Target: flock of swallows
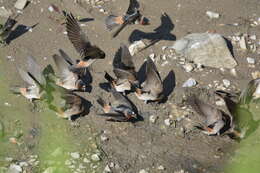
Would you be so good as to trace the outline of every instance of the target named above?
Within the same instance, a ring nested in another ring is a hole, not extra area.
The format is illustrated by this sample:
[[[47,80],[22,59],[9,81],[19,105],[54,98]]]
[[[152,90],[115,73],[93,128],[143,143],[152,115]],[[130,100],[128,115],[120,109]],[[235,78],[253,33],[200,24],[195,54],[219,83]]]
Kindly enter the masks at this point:
[[[114,78],[106,72],[104,76],[110,85],[109,91],[112,93],[116,101],[112,105],[101,98],[97,98],[97,103],[102,106],[104,113],[99,115],[108,117],[107,121],[119,121],[117,122],[131,121],[137,119],[137,112],[126,96],[126,91],[133,91],[138,99],[142,100],[146,103],[149,101],[160,101],[164,98],[163,89],[163,84],[154,62],[148,57],[146,61],[146,78],[144,82],[140,84],[138,80],[133,59],[126,45],[121,44],[119,49],[114,56],[113,65],[113,71],[116,77]],[[92,63],[98,59],[104,59],[106,55],[99,47],[91,44],[88,38],[81,29],[77,21],[71,13],[64,13],[66,20],[66,27],[68,38],[82,58],[74,62],[61,48],[59,51],[60,55],[54,53],[53,58],[59,73],[59,77],[55,82],[56,86],[63,88],[66,106],[56,110],[57,114],[61,117],[65,118],[69,118],[74,115],[78,115],[84,112],[83,99],[72,91],[85,91],[89,84],[84,81],[84,77],[86,74],[86,70]],[[199,128],[205,133],[209,135],[219,134],[224,127],[229,126],[235,132],[232,118],[219,109],[202,101],[194,96],[188,98],[190,105],[204,118],[204,122]],[[37,99],[41,99],[43,94],[43,85],[44,79],[40,67],[32,57],[28,57],[27,63],[28,67],[27,72],[18,67],[18,71],[24,81],[28,83],[29,87],[19,87],[17,92],[30,100]],[[139,3],[135,0],[130,0],[130,4],[125,15],[119,16],[110,15],[106,18],[105,22],[108,29],[111,30],[117,27],[117,29],[112,36],[115,37],[121,32],[123,28],[129,24],[139,23],[144,25],[148,24],[148,20],[140,14],[139,7]],[[11,30],[15,23],[13,19],[9,18],[0,31],[0,38],[3,43],[9,35]],[[260,79],[249,82],[247,90],[259,89]],[[230,95],[224,92],[217,92],[217,94],[226,100],[229,100]]]

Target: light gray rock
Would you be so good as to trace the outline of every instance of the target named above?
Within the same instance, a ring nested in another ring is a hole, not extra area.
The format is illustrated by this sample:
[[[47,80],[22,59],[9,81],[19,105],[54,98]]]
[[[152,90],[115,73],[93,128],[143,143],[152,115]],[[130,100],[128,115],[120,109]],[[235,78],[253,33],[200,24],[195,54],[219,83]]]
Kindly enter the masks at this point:
[[[27,3],[27,0],[17,0],[14,6],[15,8],[19,10],[23,10]]]
[[[18,165],[14,164],[11,164],[7,172],[8,173],[18,173],[22,172],[22,168]]]
[[[184,83],[182,86],[183,87],[191,87],[196,86],[197,83],[195,79],[191,78],[190,78],[185,82]]]
[[[94,154],[91,156],[91,160],[96,161],[100,161],[101,160],[98,154]]]
[[[225,79],[223,79],[223,83],[226,88],[228,88],[231,84],[231,82],[229,80]]]
[[[173,122],[172,120],[168,118],[169,119],[165,119],[164,122],[166,126],[170,126]]]
[[[143,169],[138,172],[140,173],[149,173],[147,170]]]
[[[73,152],[70,154],[73,159],[79,159],[80,158],[80,154],[77,152]]]
[[[158,118],[159,117],[155,115],[151,115],[149,118],[149,120],[151,123],[155,123]]]
[[[237,63],[232,56],[227,46],[227,44],[225,40],[220,34],[212,33],[194,33],[188,35],[181,39],[175,42],[175,43],[172,47],[168,47],[175,49],[176,53],[180,54],[196,64],[203,64],[201,65],[217,68],[230,68],[228,69],[234,68],[237,64]]]
[[[129,51],[132,56],[138,52],[139,51],[146,46],[144,42],[141,40],[140,41],[136,41],[129,46]]]
[[[250,57],[247,57],[247,60],[248,64],[255,64],[255,59]]]
[[[220,16],[220,14],[215,12],[209,11],[207,11],[206,14],[210,19],[218,19]]]

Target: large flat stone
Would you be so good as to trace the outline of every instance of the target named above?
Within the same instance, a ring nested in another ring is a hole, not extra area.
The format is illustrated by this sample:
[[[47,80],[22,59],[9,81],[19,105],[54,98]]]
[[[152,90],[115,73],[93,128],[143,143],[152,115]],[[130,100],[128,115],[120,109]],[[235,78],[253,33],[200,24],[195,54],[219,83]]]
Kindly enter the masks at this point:
[[[175,49],[176,52],[184,56],[189,60],[192,61],[197,64],[201,64],[205,66],[217,68],[227,68],[231,69],[235,67],[237,63],[232,56],[230,51],[227,46],[227,44],[225,40],[220,34],[206,33],[194,33],[188,35],[181,39],[175,42],[175,43],[171,48]]]

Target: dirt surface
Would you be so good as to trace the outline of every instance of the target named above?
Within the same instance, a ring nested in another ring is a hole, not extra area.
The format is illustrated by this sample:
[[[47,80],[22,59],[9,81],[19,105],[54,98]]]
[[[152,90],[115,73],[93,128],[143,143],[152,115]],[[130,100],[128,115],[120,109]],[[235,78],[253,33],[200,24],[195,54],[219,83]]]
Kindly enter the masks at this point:
[[[62,15],[56,12],[51,12],[47,9],[52,3],[61,10],[65,9],[72,12],[76,16],[94,18],[94,21],[87,22],[83,27],[92,43],[98,45],[106,54],[106,58],[95,62],[91,68],[93,80],[91,93],[78,93],[92,103],[89,114],[77,119],[78,126],[73,128],[72,133],[75,143],[79,144],[80,148],[84,148],[84,142],[88,137],[88,133],[99,134],[105,134],[110,140],[100,142],[105,155],[100,166],[104,167],[112,162],[119,166],[111,168],[113,172],[132,173],[145,169],[149,172],[171,172],[183,170],[194,173],[201,172],[222,172],[226,162],[232,154],[232,147],[237,143],[225,136],[207,136],[196,130],[183,135],[183,121],[178,121],[176,125],[166,126],[164,120],[169,117],[173,119],[182,115],[176,115],[176,109],[184,112],[182,101],[182,85],[188,78],[192,77],[198,81],[198,87],[204,87],[216,80],[222,82],[223,78],[231,81],[230,90],[238,90],[243,88],[251,78],[251,72],[259,70],[259,54],[248,51],[243,52],[237,45],[233,45],[234,57],[239,64],[236,68],[238,76],[234,77],[226,70],[206,68],[201,71],[196,71],[189,73],[185,72],[177,59],[167,58],[168,64],[162,66],[163,61],[160,57],[171,54],[169,50],[162,50],[162,46],[170,46],[178,39],[189,33],[200,33],[210,31],[214,31],[228,38],[239,32],[257,36],[258,43],[260,36],[260,27],[249,27],[248,20],[260,18],[260,0],[254,0],[196,0],[192,1],[188,0],[141,0],[144,15],[150,19],[151,25],[147,26],[133,25],[126,28],[115,39],[111,39],[111,33],[105,29],[104,19],[109,13],[120,14],[127,9],[128,1],[124,0],[107,1],[102,6],[108,14],[104,14],[98,9],[87,3],[77,4],[70,0],[32,0],[17,19],[19,24],[29,26],[36,25],[31,32],[27,32],[11,41],[9,45],[0,49],[2,71],[7,81],[0,80],[9,84],[22,84],[22,81],[16,71],[16,66],[23,66],[25,60],[28,55],[34,56],[42,67],[48,64],[55,66],[51,56],[61,48],[67,52],[71,57],[78,58],[79,56],[65,34],[65,25],[61,25],[63,21]],[[136,106],[143,120],[134,124],[109,122],[95,114],[102,112],[96,101],[98,95],[105,99],[111,100],[111,94],[100,88],[98,84],[105,82],[104,71],[112,72],[112,59],[121,42],[129,45],[129,38],[136,29],[145,32],[153,32],[161,23],[160,17],[162,13],[167,13],[172,21],[172,27],[168,33],[168,37],[134,56],[134,62],[137,69],[141,67],[146,57],[153,53],[159,59],[156,65],[169,90],[168,100],[161,104],[145,104],[134,96],[132,92],[127,96]],[[16,101],[24,105],[24,109],[29,109],[29,105],[23,97],[11,96],[14,98],[5,97],[14,106]],[[205,14],[208,10],[220,13],[221,17],[216,20],[209,19]],[[13,9],[14,0],[0,0],[0,6]],[[256,61],[255,68],[250,68],[245,57],[253,57]],[[154,124],[148,120],[151,115],[158,115],[158,119]],[[27,117],[23,118],[28,120],[27,127],[37,124],[37,118],[31,123]],[[240,26],[221,26],[218,24],[227,24],[229,23],[240,23]],[[188,116],[192,118],[193,114],[189,112]],[[164,170],[157,169],[162,165]],[[66,127],[71,128],[70,122]],[[92,130],[88,132],[89,125]],[[56,116],[54,112],[50,116]]]

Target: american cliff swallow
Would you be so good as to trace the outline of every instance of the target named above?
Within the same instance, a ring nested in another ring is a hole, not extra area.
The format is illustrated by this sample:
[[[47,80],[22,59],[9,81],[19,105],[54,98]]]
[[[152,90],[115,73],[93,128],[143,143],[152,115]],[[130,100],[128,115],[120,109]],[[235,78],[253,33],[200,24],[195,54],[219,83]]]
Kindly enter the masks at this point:
[[[86,85],[81,78],[78,72],[76,72],[72,70],[73,62],[67,55],[64,51],[60,49],[59,51],[61,56],[60,56],[56,54],[53,55],[53,58],[59,72],[59,78],[57,81],[57,85],[58,85],[65,88],[69,90],[76,90],[83,91],[86,89]]]
[[[77,51],[80,55],[81,59],[79,60],[75,66],[77,68],[82,68],[90,66],[96,59],[103,59],[105,58],[105,54],[100,48],[96,46],[91,44],[88,38],[85,34],[81,29],[77,21],[71,13],[66,15],[66,28],[68,37],[71,42]]]
[[[111,89],[111,91],[115,99],[115,100],[112,105],[110,103],[106,103],[102,98],[98,98],[97,101],[102,107],[104,112],[103,114],[99,114],[97,115],[108,117],[107,121],[112,121],[123,122],[130,121],[136,119],[137,119],[137,115],[134,110],[133,106],[131,104],[122,94],[118,92],[113,89]]]
[[[82,113],[86,110],[85,109],[83,102],[83,99],[79,96],[73,93],[67,92],[61,96],[64,101],[64,105],[61,107],[56,107],[55,112],[56,110],[57,115],[62,118],[68,118],[70,121],[72,116],[81,114]]]
[[[230,115],[226,114],[225,112],[221,110],[216,108],[213,106],[202,101],[195,96],[193,95],[188,98],[188,103],[200,116],[200,118],[202,118],[199,126],[197,127],[202,130],[202,132],[208,135],[219,135],[222,133],[222,129],[224,129],[224,127],[229,126],[230,128],[231,119]]]
[[[42,75],[40,67],[35,61],[33,57],[29,56],[27,59],[27,71],[25,71],[22,69],[18,67],[17,68],[18,72],[23,80],[30,86],[26,87],[12,87],[11,90],[15,93],[21,94],[22,95],[31,101],[32,101],[35,99],[41,99],[43,89],[44,79]]]
[[[141,87],[135,87],[135,93],[139,100],[144,100],[146,104],[149,101],[159,101],[163,99],[164,98],[163,91],[163,84],[160,76],[154,63],[151,59],[152,58],[147,58],[146,65],[146,77],[145,81],[141,84]],[[134,84],[133,86],[135,86]]]
[[[125,14],[121,16],[110,15],[105,19],[105,23],[108,30],[112,30],[113,29],[117,26],[119,26],[119,28],[113,33],[112,37],[116,37],[128,24],[135,24],[136,22],[143,25],[148,25],[149,23],[148,19],[143,16],[142,15],[139,10],[140,6],[139,2],[136,0],[130,0],[129,6],[127,11],[126,14]]]
[[[12,29],[17,22],[17,21],[13,19],[10,17],[8,17],[7,22],[6,20],[5,24],[1,25],[3,24],[0,24],[0,44],[6,45],[7,44],[6,41],[12,31]]]
[[[232,120],[231,127],[227,133],[230,137],[237,139],[240,139],[248,137],[251,134],[257,129],[260,123],[260,120],[255,120],[253,115],[249,108],[248,109],[249,104],[253,102],[254,100],[259,99],[259,92],[260,78],[253,80],[250,81],[245,89],[244,88],[240,94],[241,95],[236,94],[228,93],[224,91],[220,91],[220,90],[216,91],[216,94],[222,98],[225,102],[227,108],[232,116]]]
[[[105,76],[105,80],[106,78],[114,89],[119,92],[123,92],[123,93],[128,90],[131,90],[131,84],[135,84],[138,83],[137,77],[137,73],[136,73],[134,64],[132,58],[133,58],[130,53],[126,45],[122,44],[121,45],[119,49],[116,53],[114,57],[113,64],[113,71],[116,77],[116,79],[115,79],[112,77],[106,72]]]

